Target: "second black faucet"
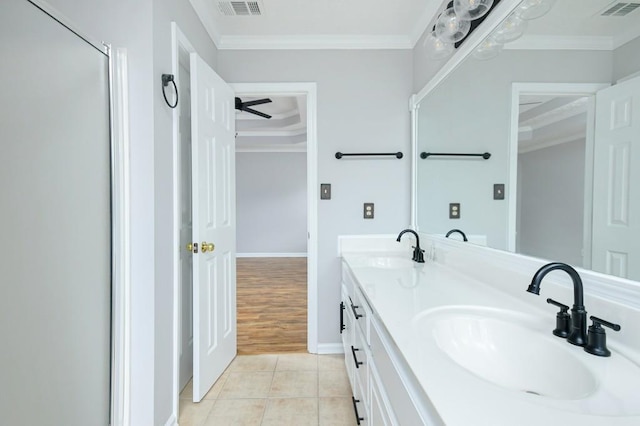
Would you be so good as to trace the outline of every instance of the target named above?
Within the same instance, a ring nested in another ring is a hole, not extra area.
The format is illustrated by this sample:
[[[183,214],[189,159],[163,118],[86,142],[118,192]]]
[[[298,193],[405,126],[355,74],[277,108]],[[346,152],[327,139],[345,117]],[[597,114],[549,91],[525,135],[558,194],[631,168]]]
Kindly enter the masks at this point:
[[[412,260],[419,263],[424,263],[424,251],[420,247],[419,238],[418,233],[410,229],[406,229],[401,231],[397,238],[397,242],[400,242],[403,235],[408,232],[413,234],[416,239],[416,246],[413,247],[414,249]]]

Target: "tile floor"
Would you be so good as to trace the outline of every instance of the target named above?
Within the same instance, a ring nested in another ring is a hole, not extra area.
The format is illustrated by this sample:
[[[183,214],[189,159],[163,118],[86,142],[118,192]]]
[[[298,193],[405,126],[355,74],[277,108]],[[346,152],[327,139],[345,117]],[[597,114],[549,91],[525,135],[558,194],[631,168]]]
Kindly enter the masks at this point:
[[[236,358],[200,403],[193,403],[191,382],[180,395],[179,426],[302,426],[306,425],[325,426],[356,425],[351,398],[351,391],[342,355],[284,354],[272,355],[241,355]]]

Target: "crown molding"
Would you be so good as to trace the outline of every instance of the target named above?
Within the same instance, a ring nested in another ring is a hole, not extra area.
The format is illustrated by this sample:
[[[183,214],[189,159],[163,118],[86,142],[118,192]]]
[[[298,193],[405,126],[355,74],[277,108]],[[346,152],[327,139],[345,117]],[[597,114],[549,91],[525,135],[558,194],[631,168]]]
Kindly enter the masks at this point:
[[[522,127],[529,127],[534,130],[550,125],[586,112],[589,104],[589,97],[583,97],[576,100],[545,112],[523,121],[519,125]]]
[[[292,36],[284,35],[282,36],[221,36],[217,46],[219,50],[318,50],[329,49],[334,50],[349,49],[370,49],[374,50],[387,49],[412,49],[413,45],[409,36],[403,35],[388,36],[368,35],[298,35]]]
[[[525,35],[519,39],[504,46],[504,50],[608,50],[615,50],[614,38],[606,36],[559,36],[529,35]]]
[[[523,154],[562,144],[579,140],[586,138],[586,132],[581,132],[566,136],[561,138],[542,140],[533,139],[522,145],[519,144],[518,151],[519,154]]]
[[[613,38],[614,50],[629,42],[639,37],[640,37],[640,26],[638,26],[623,34],[621,34]]]
[[[425,7],[423,12],[410,34],[410,37],[412,48],[414,48],[425,32],[429,27],[435,20],[438,15],[438,12],[444,10],[446,6],[442,3],[436,2],[429,2]]]

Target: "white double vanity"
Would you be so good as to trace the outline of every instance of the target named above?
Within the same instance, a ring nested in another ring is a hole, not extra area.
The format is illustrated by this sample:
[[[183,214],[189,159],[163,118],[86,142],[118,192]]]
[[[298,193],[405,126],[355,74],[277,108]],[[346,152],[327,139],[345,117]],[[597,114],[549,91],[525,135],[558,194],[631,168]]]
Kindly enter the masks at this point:
[[[424,234],[419,238],[427,259],[423,264],[412,261],[412,236],[396,243],[396,236],[344,236],[339,238],[339,254],[342,259],[341,331],[347,369],[353,392],[354,409],[361,425],[494,425],[640,425],[640,286],[635,282],[578,268],[583,283],[587,313],[621,325],[620,332],[607,329],[607,346],[612,353],[610,357],[595,356],[553,334],[558,309],[545,301],[548,297],[568,305],[573,304],[573,283],[563,271],[553,271],[543,280],[539,297],[526,291],[535,272],[547,262],[539,259]]]

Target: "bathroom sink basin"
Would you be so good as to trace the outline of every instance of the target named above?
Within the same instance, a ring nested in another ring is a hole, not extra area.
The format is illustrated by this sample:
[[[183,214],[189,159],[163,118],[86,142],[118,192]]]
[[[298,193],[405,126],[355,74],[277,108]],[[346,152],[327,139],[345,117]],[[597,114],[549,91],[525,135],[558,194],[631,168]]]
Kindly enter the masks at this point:
[[[583,362],[584,354],[563,340],[555,337],[547,330],[537,330],[532,326],[536,324],[530,318],[513,311],[476,307],[447,307],[416,316],[414,322],[424,336],[453,362],[475,376],[505,389],[548,398],[569,400],[585,398],[596,390],[598,383],[590,368]]]

